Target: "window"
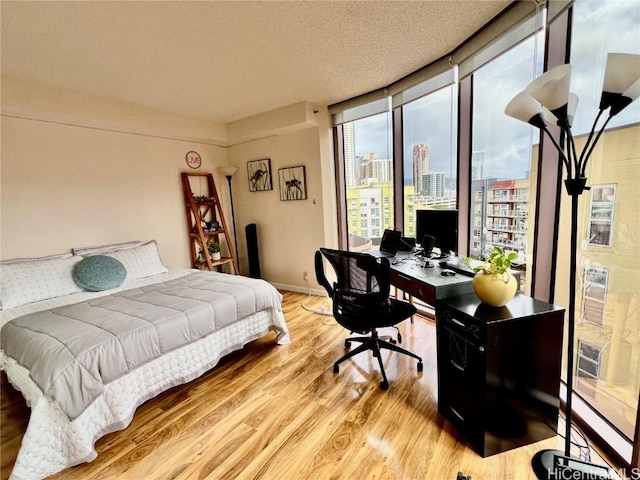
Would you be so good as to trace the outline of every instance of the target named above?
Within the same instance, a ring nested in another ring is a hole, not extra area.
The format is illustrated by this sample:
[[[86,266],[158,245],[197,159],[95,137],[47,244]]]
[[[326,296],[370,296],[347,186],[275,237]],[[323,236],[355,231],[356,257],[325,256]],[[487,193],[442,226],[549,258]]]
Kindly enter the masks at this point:
[[[578,376],[585,376],[589,378],[598,378],[599,376],[600,358],[601,350],[597,347],[586,342],[580,342],[578,350],[579,359],[578,364]]]
[[[360,225],[354,228],[353,222],[347,226],[349,250],[365,250],[380,244],[380,228],[368,230],[368,226],[393,225],[393,175],[392,148],[390,122],[391,114],[386,112],[343,124],[345,176],[347,215],[352,217],[359,208]],[[381,201],[385,207],[382,211],[379,207]]]
[[[416,237],[414,217],[407,215],[407,209],[429,208],[433,207],[455,209],[457,196],[456,191],[456,149],[454,140],[457,135],[457,129],[454,121],[457,108],[457,85],[450,85],[404,105],[402,109],[403,123],[403,165],[405,198],[404,227],[405,236]]]
[[[471,178],[471,190],[474,203],[470,221],[470,232],[481,231],[480,242],[470,239],[470,255],[476,258],[483,258],[496,246],[518,254],[518,261],[524,264],[527,256],[533,249],[528,243],[527,228],[533,229],[533,225],[522,222],[523,213],[528,210],[529,192],[532,187],[531,171],[533,144],[539,141],[538,130],[506,117],[504,111],[506,104],[521,90],[541,72],[543,55],[543,34],[527,39],[488,63],[473,74],[473,104]],[[521,290],[526,291],[528,271],[521,273]]]
[[[576,307],[576,335],[579,347],[575,364],[581,368],[577,393],[592,411],[593,418],[605,418],[614,428],[598,428],[604,438],[622,457],[630,461],[635,436],[640,383],[640,313],[638,306],[640,287],[640,225],[638,218],[637,194],[640,175],[640,153],[637,141],[640,136],[640,103],[636,101],[611,120],[591,156],[585,174],[592,189],[579,197],[578,257],[584,269],[578,276]],[[572,67],[571,90],[580,97],[573,127],[577,151],[581,152],[598,109],[607,54],[613,52],[640,54],[639,30],[640,10],[637,0],[605,0],[597,2],[579,0],[574,3],[570,46]],[[559,253],[556,274],[554,304],[568,306],[568,288],[570,217],[570,197],[563,191],[561,196],[560,229],[557,249]],[[588,411],[579,411],[579,416],[591,422]],[[600,350],[597,364],[595,348]]]
[[[604,186],[593,186],[591,190],[591,199],[589,229],[587,239],[588,245],[610,247],[611,243],[616,193],[616,185],[606,185]]]
[[[603,326],[604,311],[604,307],[606,303],[606,295],[608,284],[609,270],[605,268],[591,266],[586,268],[584,273],[582,311],[582,319],[595,325],[599,326]]]
[[[457,62],[455,51],[443,68],[456,63],[449,80],[422,86],[407,96],[400,90],[407,79],[363,97],[376,99],[362,106],[337,105],[349,109],[349,115],[334,116],[334,123],[342,133],[345,188],[345,209],[340,218],[348,219],[348,237],[341,232],[341,246],[360,250],[377,245],[381,229],[402,225],[405,236],[415,236],[415,212],[427,206],[458,207],[465,216],[460,234],[468,236],[465,253],[481,259],[494,244],[518,253],[523,266],[521,287],[524,293],[530,293],[530,280],[535,280],[535,295],[566,307],[568,291],[569,196],[560,191],[560,213],[556,215],[556,166],[547,149],[539,151],[540,131],[504,115],[505,104],[541,73],[545,56],[552,65],[561,61],[567,41],[559,31],[569,28],[572,75],[571,89],[580,99],[572,128],[579,151],[596,115],[607,52],[639,53],[640,6],[636,0],[574,1],[570,7],[565,2],[514,2],[512,8],[536,8],[536,13],[517,25],[517,35],[498,33],[495,43],[482,46],[477,55]],[[637,141],[640,136],[640,102],[635,102],[609,123],[585,172],[592,189],[581,196],[579,220],[580,264],[576,303],[577,307],[576,390],[598,418],[610,419],[611,425],[600,423],[624,441],[609,441],[622,457],[631,463],[640,386],[640,227],[637,206],[640,160]],[[567,5],[568,11],[551,21],[549,33],[542,30],[545,3],[552,15]],[[457,151],[460,149],[461,173],[458,179]],[[530,276],[533,261],[537,262],[537,276]],[[402,145],[392,146],[392,131]],[[361,213],[366,213],[366,227],[360,226]],[[545,52],[545,39],[556,43]],[[359,117],[351,108],[368,112]],[[402,172],[402,181],[392,178]],[[388,110],[391,99],[393,115]]]

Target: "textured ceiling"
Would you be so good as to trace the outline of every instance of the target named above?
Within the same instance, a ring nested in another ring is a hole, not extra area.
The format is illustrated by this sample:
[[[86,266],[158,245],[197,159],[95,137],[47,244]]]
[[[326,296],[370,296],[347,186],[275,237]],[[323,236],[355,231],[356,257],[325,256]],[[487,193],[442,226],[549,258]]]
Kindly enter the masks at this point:
[[[440,1],[293,1],[283,2],[267,1],[81,2],[14,2],[2,0],[1,5],[1,72],[5,75],[49,84],[158,109],[224,123],[302,101],[327,105],[383,87],[450,52],[506,7],[510,0]]]

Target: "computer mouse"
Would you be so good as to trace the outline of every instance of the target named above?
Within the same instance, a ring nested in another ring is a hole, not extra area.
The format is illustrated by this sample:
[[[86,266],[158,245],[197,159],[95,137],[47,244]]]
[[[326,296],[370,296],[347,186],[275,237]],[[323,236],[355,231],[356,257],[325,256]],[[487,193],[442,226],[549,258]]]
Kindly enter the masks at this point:
[[[447,277],[455,276],[456,274],[456,272],[450,269],[444,269],[441,271],[441,275]]]

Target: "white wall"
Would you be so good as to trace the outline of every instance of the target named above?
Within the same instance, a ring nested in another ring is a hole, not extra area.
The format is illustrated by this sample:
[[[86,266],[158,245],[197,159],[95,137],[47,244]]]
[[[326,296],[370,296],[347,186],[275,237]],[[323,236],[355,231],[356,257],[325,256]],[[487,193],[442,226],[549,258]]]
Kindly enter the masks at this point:
[[[226,164],[226,148],[190,139],[195,138],[215,143],[223,130],[216,124],[133,107],[129,105],[92,98],[33,84],[24,84],[3,78],[2,91],[0,197],[1,201],[0,258],[44,255],[68,251],[71,247],[133,240],[157,239],[163,259],[168,266],[190,267],[183,196],[179,172],[189,170],[184,159],[188,151],[195,150],[203,157],[202,171],[215,172],[215,166]],[[223,186],[221,196],[226,194],[226,179],[217,177],[216,183]]]
[[[313,256],[316,249],[324,244],[323,207],[318,128],[314,127],[303,130],[244,143],[229,148],[229,163],[238,166],[240,170],[234,179],[234,200],[236,211],[236,222],[239,235],[240,254],[243,271],[247,269],[245,226],[251,223],[256,223],[262,276],[281,287],[292,290],[304,286],[303,271],[308,272],[310,282],[314,282]],[[280,201],[278,169],[303,164],[306,168],[307,200]],[[249,192],[246,162],[270,157],[273,191]]]
[[[190,263],[180,172],[189,170],[184,160],[186,152],[194,149],[202,156],[203,165],[198,171],[213,172],[229,226],[231,221],[227,180],[216,172],[216,167],[229,164],[240,168],[232,180],[241,269],[248,274],[245,228],[248,223],[257,223],[262,277],[283,289],[308,291],[302,275],[305,270],[314,293],[322,293],[315,281],[313,255],[317,248],[335,241],[335,205],[331,157],[329,116],[327,110],[300,103],[223,126],[99,98],[92,98],[48,86],[24,83],[3,77],[0,163],[0,259],[67,252],[72,247],[136,240],[157,239],[163,259],[168,266],[189,267]],[[305,165],[308,199],[299,201],[281,201],[279,195],[278,168]],[[266,192],[249,192],[247,161],[271,158],[273,190]]]

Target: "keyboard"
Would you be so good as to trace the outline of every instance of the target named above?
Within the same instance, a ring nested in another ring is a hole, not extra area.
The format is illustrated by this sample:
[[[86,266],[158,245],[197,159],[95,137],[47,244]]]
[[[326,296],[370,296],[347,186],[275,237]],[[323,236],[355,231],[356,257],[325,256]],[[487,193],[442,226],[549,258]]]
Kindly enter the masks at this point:
[[[472,277],[475,276],[474,270],[465,265],[463,259],[457,258],[452,258],[440,262],[439,265],[442,268],[450,269],[458,273]]]

